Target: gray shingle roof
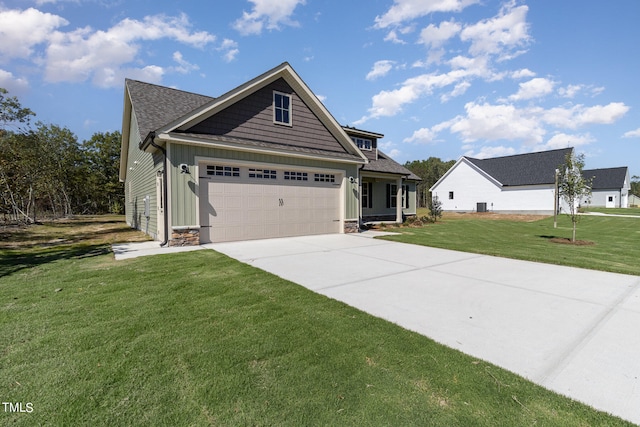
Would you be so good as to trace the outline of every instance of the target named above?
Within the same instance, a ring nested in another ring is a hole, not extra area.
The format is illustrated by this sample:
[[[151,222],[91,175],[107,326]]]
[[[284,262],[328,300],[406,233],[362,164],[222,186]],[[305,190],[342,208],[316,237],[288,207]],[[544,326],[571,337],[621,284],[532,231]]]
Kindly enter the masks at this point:
[[[382,173],[388,173],[404,175],[409,179],[414,180],[420,180],[422,179],[403,166],[396,162],[387,155],[378,149],[377,160],[375,149],[371,151],[363,150],[364,155],[369,159],[369,163],[363,166],[362,170],[366,171]]]
[[[591,169],[583,170],[582,174],[585,179],[589,179],[593,178],[592,186],[592,190],[609,189],[620,189],[624,187],[624,185],[627,173],[627,167],[617,167],[615,168]]]
[[[564,149],[554,150],[486,159],[465,158],[499,182],[504,186],[538,185],[543,184],[555,184],[555,170],[565,163],[566,156],[572,152],[573,148],[566,148]]]
[[[138,123],[140,135],[140,139],[142,142],[151,131],[155,131],[205,104],[215,99],[214,98],[170,88],[134,80],[126,79],[125,84],[129,92],[132,104]]]

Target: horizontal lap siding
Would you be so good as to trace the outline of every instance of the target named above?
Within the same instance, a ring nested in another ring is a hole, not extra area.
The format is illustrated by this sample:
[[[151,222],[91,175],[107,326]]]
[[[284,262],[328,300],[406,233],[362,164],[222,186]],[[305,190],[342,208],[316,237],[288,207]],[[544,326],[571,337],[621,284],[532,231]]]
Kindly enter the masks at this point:
[[[125,196],[126,200],[125,211],[127,224],[146,233],[155,239],[157,235],[157,213],[156,184],[155,179],[157,171],[162,170],[163,165],[161,153],[154,154],[146,153],[138,148],[140,141],[137,121],[134,114],[131,120],[127,168],[125,183]],[[144,200],[147,195],[150,199],[148,219],[144,214]]]
[[[254,140],[343,153],[346,151],[318,118],[283,79],[279,79],[270,85],[261,89],[240,101],[189,129],[187,132],[214,135],[222,135],[235,138]],[[292,95],[292,126],[277,124],[273,123],[273,90]]]

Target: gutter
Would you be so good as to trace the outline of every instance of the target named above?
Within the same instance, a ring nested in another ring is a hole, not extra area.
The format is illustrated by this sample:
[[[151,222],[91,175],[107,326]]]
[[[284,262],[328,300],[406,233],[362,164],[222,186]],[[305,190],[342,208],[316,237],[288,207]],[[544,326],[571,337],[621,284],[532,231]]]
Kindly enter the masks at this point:
[[[167,153],[165,149],[155,143],[156,132],[151,131],[145,140],[149,140],[151,146],[155,148],[160,150],[163,154],[163,188],[164,210],[163,220],[164,234],[164,241],[159,245],[162,247],[166,246],[169,238],[168,228],[167,195],[168,197],[167,186]]]

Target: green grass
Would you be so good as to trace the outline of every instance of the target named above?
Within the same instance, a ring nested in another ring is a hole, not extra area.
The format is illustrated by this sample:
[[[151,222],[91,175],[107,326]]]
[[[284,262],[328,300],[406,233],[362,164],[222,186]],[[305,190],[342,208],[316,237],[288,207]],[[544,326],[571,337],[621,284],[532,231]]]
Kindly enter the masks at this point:
[[[473,358],[279,278],[210,250],[142,258],[116,262],[106,250],[114,235],[140,239],[117,226],[109,232],[93,227],[101,220],[93,218],[82,226],[57,225],[21,230],[20,239],[0,249],[3,265],[0,281],[0,396],[3,402],[32,403],[33,413],[0,413],[1,425],[182,426],[235,425],[411,425],[460,426],[533,425],[578,426],[630,424],[555,394],[495,366]],[[70,236],[86,233],[88,242],[62,236],[61,246],[52,247],[50,236],[65,228]],[[4,232],[4,238],[11,240],[12,232]]]
[[[577,240],[588,241],[589,245],[573,245],[557,243],[557,239],[570,239],[572,227],[570,219],[564,215],[558,216],[558,228],[553,228],[553,217],[530,222],[516,221],[504,219],[490,219],[493,215],[463,215],[447,214],[442,221],[422,227],[405,227],[388,230],[400,232],[400,235],[384,237],[390,240],[449,249],[533,261],[636,275],[640,275],[640,218],[589,216],[581,216],[577,228]]]

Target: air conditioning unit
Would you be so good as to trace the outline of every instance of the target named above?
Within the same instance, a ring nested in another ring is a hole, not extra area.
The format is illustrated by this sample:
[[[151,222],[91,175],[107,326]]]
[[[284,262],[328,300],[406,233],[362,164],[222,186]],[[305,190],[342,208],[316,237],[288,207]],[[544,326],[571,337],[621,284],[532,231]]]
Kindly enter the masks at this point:
[[[485,202],[478,202],[477,205],[477,212],[487,212],[487,203]]]

